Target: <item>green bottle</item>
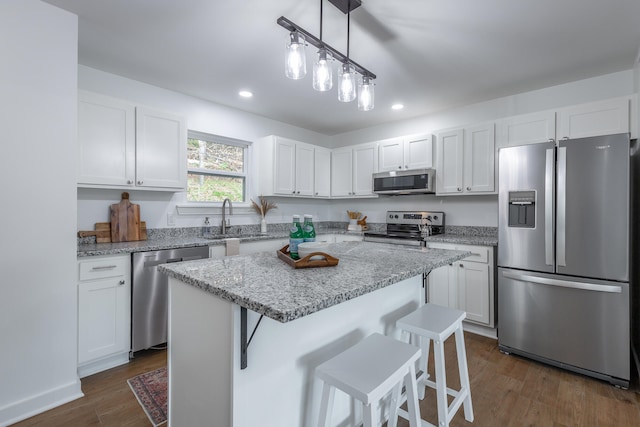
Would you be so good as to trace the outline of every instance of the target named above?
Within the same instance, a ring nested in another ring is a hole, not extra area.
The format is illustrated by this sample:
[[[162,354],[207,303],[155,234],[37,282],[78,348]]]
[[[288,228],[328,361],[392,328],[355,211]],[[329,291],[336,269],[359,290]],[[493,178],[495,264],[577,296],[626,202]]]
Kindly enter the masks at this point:
[[[300,215],[293,215],[293,222],[290,231],[289,250],[291,258],[295,259],[299,259],[298,250],[298,245],[304,242],[303,233],[302,227],[300,223]]]
[[[303,236],[304,242],[314,242],[316,239],[316,235],[314,226],[312,220],[312,215],[308,214],[304,214],[304,220],[302,228],[303,230]]]

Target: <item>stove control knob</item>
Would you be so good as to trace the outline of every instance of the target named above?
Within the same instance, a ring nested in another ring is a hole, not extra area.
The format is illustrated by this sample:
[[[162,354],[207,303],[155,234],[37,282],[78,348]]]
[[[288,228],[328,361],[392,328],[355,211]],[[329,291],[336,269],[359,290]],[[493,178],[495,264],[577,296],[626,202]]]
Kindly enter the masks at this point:
[[[436,215],[434,215],[433,219],[436,220],[438,220],[438,216]]]
[[[395,216],[394,214],[394,218],[397,219],[400,217],[396,214]]]

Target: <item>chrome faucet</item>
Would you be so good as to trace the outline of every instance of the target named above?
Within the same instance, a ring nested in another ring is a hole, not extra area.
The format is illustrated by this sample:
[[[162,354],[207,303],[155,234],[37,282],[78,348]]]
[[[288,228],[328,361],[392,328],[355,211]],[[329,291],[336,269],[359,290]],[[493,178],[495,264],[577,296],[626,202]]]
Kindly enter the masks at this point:
[[[221,234],[226,234],[227,230],[227,227],[231,225],[230,224],[229,219],[226,218],[225,211],[225,207],[228,201],[229,207],[229,215],[233,215],[233,209],[231,200],[229,198],[225,198],[222,205],[222,219],[221,230]]]

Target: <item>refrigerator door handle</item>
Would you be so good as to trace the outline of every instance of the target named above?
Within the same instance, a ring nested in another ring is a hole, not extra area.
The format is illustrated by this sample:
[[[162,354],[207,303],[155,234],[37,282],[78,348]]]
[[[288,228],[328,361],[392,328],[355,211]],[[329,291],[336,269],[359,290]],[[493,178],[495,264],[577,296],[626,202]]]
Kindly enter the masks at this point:
[[[607,285],[591,283],[569,281],[542,277],[508,271],[503,271],[503,276],[506,278],[533,283],[569,288],[584,290],[613,293],[622,293],[622,287],[618,285]]]
[[[545,240],[545,263],[548,265],[554,265],[554,248],[553,244],[554,240],[553,231],[553,220],[554,186],[554,149],[547,149],[546,152],[545,175]]]
[[[556,230],[557,234],[556,261],[558,266],[566,266],[566,242],[565,238],[566,228],[566,179],[567,175],[566,164],[566,147],[559,147],[557,153],[557,205]]]

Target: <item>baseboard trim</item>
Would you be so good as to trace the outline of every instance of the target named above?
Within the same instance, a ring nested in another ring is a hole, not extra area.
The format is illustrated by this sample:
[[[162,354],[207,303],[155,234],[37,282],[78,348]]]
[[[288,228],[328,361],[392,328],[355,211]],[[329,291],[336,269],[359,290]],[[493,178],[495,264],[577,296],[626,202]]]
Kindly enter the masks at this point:
[[[0,408],[0,427],[5,427],[49,410],[84,396],[82,392],[80,379],[79,378],[72,382],[30,397]]]
[[[88,362],[84,364],[78,366],[78,374],[81,379],[87,376],[119,366],[124,364],[129,363],[129,351],[122,353],[105,357],[94,361]]]
[[[497,340],[497,329],[483,326],[464,321],[463,324],[463,330],[465,331]]]

